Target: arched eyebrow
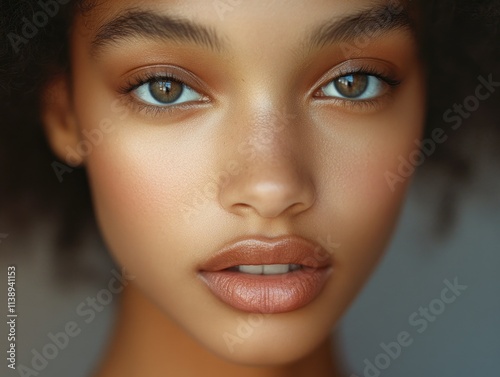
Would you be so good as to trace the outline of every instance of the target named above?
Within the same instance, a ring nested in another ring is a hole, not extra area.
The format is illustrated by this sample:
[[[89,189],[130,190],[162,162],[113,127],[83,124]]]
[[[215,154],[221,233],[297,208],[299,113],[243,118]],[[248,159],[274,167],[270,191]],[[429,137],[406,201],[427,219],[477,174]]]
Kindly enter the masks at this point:
[[[157,14],[147,10],[140,10],[132,8],[127,10],[104,24],[99,28],[91,43],[91,55],[96,58],[103,48],[127,39],[144,38],[173,41],[179,43],[193,43],[220,53],[226,49],[227,45],[222,37],[213,29],[181,17],[172,16],[167,14]],[[322,47],[326,45],[349,41],[363,34],[371,36],[396,29],[407,28],[412,29],[409,15],[405,7],[401,4],[399,9],[395,9],[387,3],[378,6],[363,10],[356,13],[331,20],[315,28],[304,41],[302,47],[310,50],[316,47]]]
[[[116,43],[122,40],[133,38],[145,38],[167,40],[177,42],[188,42],[196,44],[218,52],[222,51],[225,45],[219,35],[212,29],[202,25],[194,23],[190,20],[165,14],[157,14],[150,11],[132,9],[128,9],[115,18],[102,25],[91,43],[91,53],[94,57],[98,55],[102,48],[108,45]]]
[[[313,30],[303,44],[311,49],[325,46],[329,44],[333,44],[352,41],[358,37],[375,37],[384,33],[400,29],[406,29],[413,31],[414,27],[406,6],[400,3],[397,7],[393,7],[393,2],[389,2],[377,6],[362,10],[357,13],[329,21]]]

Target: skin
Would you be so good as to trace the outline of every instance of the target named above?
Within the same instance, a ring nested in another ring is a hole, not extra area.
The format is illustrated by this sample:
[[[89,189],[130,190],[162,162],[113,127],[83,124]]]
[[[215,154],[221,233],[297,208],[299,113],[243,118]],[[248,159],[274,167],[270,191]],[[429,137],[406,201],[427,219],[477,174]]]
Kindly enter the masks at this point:
[[[82,164],[88,172],[96,215],[102,234],[115,260],[135,277],[121,296],[121,310],[110,346],[97,376],[157,375],[168,370],[172,375],[311,376],[341,375],[338,361],[332,359],[329,335],[380,259],[392,232],[402,204],[408,180],[390,189],[383,173],[397,170],[400,156],[409,156],[422,132],[424,119],[425,80],[410,31],[398,30],[374,36],[356,52],[346,52],[339,43],[311,49],[303,47],[303,36],[323,22],[376,6],[384,1],[355,0],[301,1],[242,1],[221,19],[211,2],[202,0],[141,2],[109,0],[84,15],[77,15],[71,37],[71,77],[60,76],[47,87],[51,100],[45,104],[43,117],[48,139],[56,154],[73,164]],[[320,295],[308,305],[292,312],[266,315],[241,342],[229,345],[223,334],[236,334],[241,323],[250,321],[250,315],[220,302],[197,278],[197,266],[228,242],[242,236],[278,236],[292,233],[318,242],[331,253],[334,269]],[[95,57],[90,47],[101,26],[131,6],[186,18],[216,30],[227,46],[223,53],[193,43],[145,38],[128,38],[102,47]],[[140,71],[162,72],[173,65],[185,71],[175,71],[204,98],[165,112],[143,105],[135,94],[119,92]],[[369,103],[315,96],[328,82],[339,76],[339,66],[354,63],[394,74],[401,83],[395,87],[384,86],[383,94]],[[68,159],[68,148],[77,151],[89,134],[102,126],[104,119],[108,127],[86,152]],[[213,185],[214,177],[222,175],[230,178]]]

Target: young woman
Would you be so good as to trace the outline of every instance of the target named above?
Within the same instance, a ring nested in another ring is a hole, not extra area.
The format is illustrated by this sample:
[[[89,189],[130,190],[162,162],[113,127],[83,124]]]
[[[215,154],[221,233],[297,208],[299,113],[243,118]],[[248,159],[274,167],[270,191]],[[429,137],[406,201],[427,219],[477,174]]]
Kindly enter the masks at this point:
[[[36,189],[46,206],[50,197],[63,209],[66,241],[76,240],[87,205],[85,191],[88,186],[98,227],[113,259],[133,277],[123,293],[115,333],[95,377],[153,375],[192,376],[342,376],[341,360],[334,358],[329,335],[379,260],[389,240],[415,167],[422,164],[430,143],[442,151],[453,126],[465,118],[457,109],[447,112],[443,122],[442,93],[452,94],[457,76],[442,76],[445,69],[464,63],[471,65],[459,87],[468,87],[481,75],[484,96],[496,87],[499,76],[489,76],[497,50],[479,50],[491,46],[494,26],[482,21],[499,9],[496,2],[470,2],[467,9],[476,11],[476,22],[486,40],[482,45],[472,38],[482,57],[492,52],[479,68],[475,55],[440,62],[441,39],[458,47],[457,56],[467,51],[464,40],[452,33],[465,9],[445,20],[455,2],[432,2],[369,0],[343,1],[128,1],[109,0],[72,2],[41,1],[22,8],[16,3],[3,5],[7,53],[3,73],[2,109],[6,116],[2,131],[12,147],[3,150],[12,164],[20,150],[35,160],[16,160],[26,168],[14,171],[19,181],[8,181],[4,196],[25,198],[19,188],[38,180],[49,183]],[[56,158],[41,159],[45,152],[39,123]],[[18,202],[11,201],[10,215],[23,219]],[[427,37],[438,29],[443,33],[429,44]],[[30,166],[38,176],[24,174]],[[449,151],[443,155],[457,161]]]

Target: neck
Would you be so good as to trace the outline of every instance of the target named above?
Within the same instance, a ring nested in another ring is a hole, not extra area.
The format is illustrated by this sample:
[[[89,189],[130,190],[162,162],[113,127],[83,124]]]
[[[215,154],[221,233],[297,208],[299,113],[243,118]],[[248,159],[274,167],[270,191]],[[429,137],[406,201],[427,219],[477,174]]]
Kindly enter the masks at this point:
[[[321,377],[325,376],[331,377],[340,376],[335,367],[332,358],[332,346],[329,339],[321,345],[311,354],[291,365],[271,367],[252,367],[235,364],[220,358],[205,349],[175,324],[166,316],[147,298],[133,284],[129,284],[122,294],[117,322],[107,352],[95,377],[110,377],[115,376],[128,377],[161,375],[186,376],[215,375],[219,377],[231,376],[248,377],[303,377],[310,376]]]

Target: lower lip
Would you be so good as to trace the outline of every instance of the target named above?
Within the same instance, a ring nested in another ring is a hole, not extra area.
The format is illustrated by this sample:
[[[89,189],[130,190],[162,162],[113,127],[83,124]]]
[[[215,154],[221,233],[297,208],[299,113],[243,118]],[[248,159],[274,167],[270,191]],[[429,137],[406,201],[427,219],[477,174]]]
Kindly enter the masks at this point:
[[[201,271],[202,279],[215,296],[227,304],[235,308],[246,312],[268,314],[274,314],[288,312],[304,307],[316,298],[324,287],[332,268],[326,268],[306,268],[284,274],[274,275],[255,275],[226,270],[211,272]]]

